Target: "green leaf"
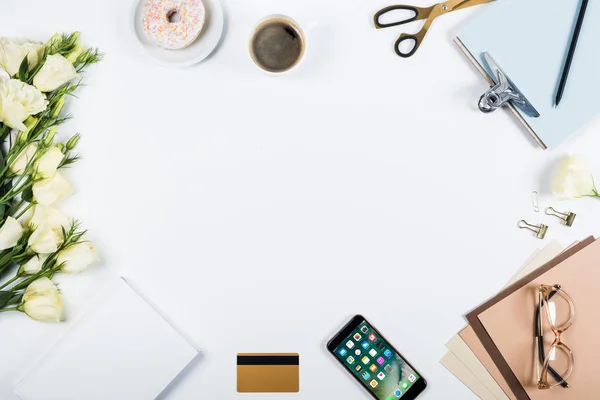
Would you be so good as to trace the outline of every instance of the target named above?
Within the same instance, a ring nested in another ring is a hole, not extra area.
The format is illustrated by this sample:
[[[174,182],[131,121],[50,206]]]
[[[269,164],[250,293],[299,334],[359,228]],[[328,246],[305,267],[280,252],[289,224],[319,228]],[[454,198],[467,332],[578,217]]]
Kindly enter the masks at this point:
[[[0,291],[0,309],[4,308],[10,301],[13,297],[15,294],[14,292],[10,291]]]
[[[21,196],[24,201],[31,203],[33,202],[33,194],[32,187],[30,186],[22,192]]]
[[[29,72],[29,68],[28,55],[26,55],[20,65],[18,75],[20,80],[24,82],[26,82],[27,81]]]
[[[7,303],[8,306],[21,304],[20,303],[22,302],[23,294],[17,294],[10,298],[8,302]]]
[[[0,203],[0,216],[3,220],[4,219],[4,215],[6,211],[6,205],[4,203]]]

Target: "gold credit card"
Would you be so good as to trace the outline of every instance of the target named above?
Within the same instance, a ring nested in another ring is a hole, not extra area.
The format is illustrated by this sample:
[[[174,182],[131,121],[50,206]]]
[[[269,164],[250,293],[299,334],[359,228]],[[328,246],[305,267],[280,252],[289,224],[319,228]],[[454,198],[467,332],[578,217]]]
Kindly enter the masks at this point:
[[[237,356],[237,392],[299,392],[299,355],[296,353],[239,353]]]

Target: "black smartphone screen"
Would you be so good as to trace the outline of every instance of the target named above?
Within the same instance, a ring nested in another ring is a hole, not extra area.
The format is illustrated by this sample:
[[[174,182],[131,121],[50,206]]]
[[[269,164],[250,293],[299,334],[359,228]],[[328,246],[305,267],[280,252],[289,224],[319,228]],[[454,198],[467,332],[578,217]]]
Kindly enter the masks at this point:
[[[364,317],[356,315],[327,345],[329,351],[345,368],[348,372],[366,388],[373,397],[379,400],[408,400],[415,399],[425,388],[427,384],[422,375],[404,359],[401,355]]]

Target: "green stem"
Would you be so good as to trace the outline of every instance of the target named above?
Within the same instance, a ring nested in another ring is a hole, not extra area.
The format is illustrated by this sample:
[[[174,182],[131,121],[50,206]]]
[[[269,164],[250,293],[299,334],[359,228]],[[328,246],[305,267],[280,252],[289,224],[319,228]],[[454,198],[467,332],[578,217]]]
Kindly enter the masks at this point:
[[[34,203],[29,203],[28,206],[23,209],[18,215],[13,218],[18,219],[21,217],[30,209],[34,206]]]
[[[8,215],[12,215],[21,208],[21,207],[25,202],[25,200],[21,199],[18,203],[14,204],[9,210]]]
[[[0,310],[0,312],[1,312],[18,311],[18,307],[10,307],[12,308],[7,308]]]
[[[53,273],[57,272],[52,269],[44,269],[46,270],[42,270],[35,274],[22,281],[9,290],[14,291],[12,292],[17,291],[24,289],[26,289],[29,285],[29,284],[42,277],[47,276],[50,274],[55,274]]]
[[[11,284],[21,277],[18,273],[15,277],[10,280],[6,282],[1,286],[0,285],[0,290]]]

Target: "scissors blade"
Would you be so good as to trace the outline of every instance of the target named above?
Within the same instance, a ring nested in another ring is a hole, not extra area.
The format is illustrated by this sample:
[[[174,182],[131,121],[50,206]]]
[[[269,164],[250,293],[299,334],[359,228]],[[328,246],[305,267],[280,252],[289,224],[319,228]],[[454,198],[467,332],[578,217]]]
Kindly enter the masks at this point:
[[[455,0],[453,1],[448,2],[450,3],[454,3],[454,5],[448,4],[449,11],[454,11],[464,9],[470,7],[479,5],[494,1],[496,0]]]

